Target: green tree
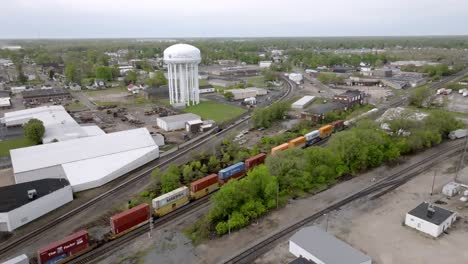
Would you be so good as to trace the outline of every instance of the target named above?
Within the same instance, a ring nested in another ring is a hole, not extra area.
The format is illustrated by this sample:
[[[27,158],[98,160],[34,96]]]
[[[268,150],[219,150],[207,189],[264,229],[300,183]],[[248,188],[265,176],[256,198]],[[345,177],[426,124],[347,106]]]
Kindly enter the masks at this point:
[[[40,143],[45,132],[45,128],[42,121],[37,119],[30,119],[24,126],[24,131],[25,137],[29,139],[37,144]]]
[[[70,63],[66,65],[65,69],[65,73],[66,81],[69,82],[81,84],[81,74],[79,70],[77,65],[74,63]]]
[[[180,183],[180,176],[181,174],[178,166],[174,164],[172,164],[161,177],[161,191],[162,193],[166,193],[171,191],[179,187]]]
[[[148,85],[151,87],[157,87],[168,84],[167,83],[167,80],[164,75],[162,71],[157,71],[154,77],[147,80],[146,83]]]
[[[430,88],[426,86],[422,86],[417,88],[412,91],[410,96],[409,99],[410,104],[420,108],[430,106],[431,102],[431,97],[434,97]]]
[[[126,75],[124,79],[126,84],[130,84],[131,83],[135,84],[137,80],[137,73],[134,71],[128,71],[126,74]]]
[[[97,66],[96,69],[95,74],[97,79],[102,79],[108,81],[109,81],[113,80],[113,75],[112,68],[105,66]]]
[[[228,91],[224,93],[224,96],[226,100],[231,101],[234,99],[234,94],[231,92]]]
[[[210,156],[210,157],[208,161],[208,170],[211,172],[216,172],[220,170],[221,169],[219,160],[218,159],[216,156]]]

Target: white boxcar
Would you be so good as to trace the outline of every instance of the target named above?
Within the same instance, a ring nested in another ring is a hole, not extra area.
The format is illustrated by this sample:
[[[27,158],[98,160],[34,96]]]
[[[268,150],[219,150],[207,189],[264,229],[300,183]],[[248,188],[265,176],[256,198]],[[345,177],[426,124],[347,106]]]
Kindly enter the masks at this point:
[[[189,191],[188,187],[184,186],[170,192],[160,196],[152,200],[152,204],[154,209],[157,209],[181,199],[188,198],[189,195]]]
[[[449,133],[449,138],[453,140],[456,139],[462,138],[468,136],[468,129],[459,129],[454,131],[453,131]]]

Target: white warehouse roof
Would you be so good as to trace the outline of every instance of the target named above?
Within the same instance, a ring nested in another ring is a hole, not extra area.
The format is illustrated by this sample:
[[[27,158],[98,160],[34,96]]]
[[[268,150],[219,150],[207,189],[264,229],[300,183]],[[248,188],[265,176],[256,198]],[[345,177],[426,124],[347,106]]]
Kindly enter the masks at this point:
[[[136,129],[89,137],[54,143],[24,148],[16,149],[10,151],[15,178],[17,183],[35,180],[42,177],[63,177],[63,172],[76,192],[91,188],[97,187],[130,171],[159,156],[159,151],[157,146],[146,128]],[[60,167],[59,171],[50,169],[53,167]],[[138,166],[132,166],[136,163],[141,164]],[[142,157],[146,162],[142,162]],[[46,172],[41,174],[41,170]]]
[[[301,109],[313,101],[316,97],[314,96],[305,96],[303,97],[292,104],[292,108]]]
[[[43,106],[40,107],[5,113],[2,122],[8,127],[22,125],[26,123],[33,118],[41,120],[43,122],[45,129],[45,133],[43,137],[43,143],[49,143],[56,139],[59,141],[63,141],[78,138],[90,136],[85,129],[84,129],[68,114],[63,106]],[[98,133],[100,133],[95,131],[91,135]]]
[[[333,264],[352,264],[371,263],[371,258],[330,234],[319,228],[314,226],[306,227],[298,231],[291,237],[290,242],[293,242],[315,258],[321,261],[320,263]]]

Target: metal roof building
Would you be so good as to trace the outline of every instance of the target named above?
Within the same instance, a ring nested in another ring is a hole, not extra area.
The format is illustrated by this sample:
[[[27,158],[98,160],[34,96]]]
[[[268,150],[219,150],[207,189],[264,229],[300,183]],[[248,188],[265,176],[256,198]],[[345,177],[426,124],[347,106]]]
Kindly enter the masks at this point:
[[[456,221],[457,215],[456,213],[443,208],[431,205],[427,202],[423,202],[415,208],[407,213],[405,219],[405,225],[409,226],[434,237],[438,237],[439,235],[450,227],[452,223]]]
[[[136,129],[54,143],[10,150],[11,157],[16,183],[27,182],[45,178],[67,178],[75,192],[97,187],[115,179],[144,164],[159,157],[159,149],[146,128]]]
[[[294,109],[302,109],[314,101],[316,97],[314,96],[305,96],[293,103],[291,107]]]
[[[158,117],[157,120],[157,126],[166,131],[172,131],[182,129],[186,128],[185,127],[186,122],[195,121],[201,121],[201,117],[197,115],[190,113],[184,113],[186,114],[175,115],[163,117]]]
[[[297,257],[302,257],[315,263],[322,264],[371,264],[372,262],[371,258],[330,234],[317,227],[313,226],[311,227],[307,227],[300,230],[293,235],[289,241],[289,249],[291,253]]]
[[[68,113],[63,106],[43,106],[41,107],[33,108],[6,113],[0,121],[8,127],[16,126],[20,126],[32,119],[38,119],[42,121],[45,128],[45,132],[43,138],[43,143],[51,143],[55,139],[59,141],[64,141],[72,139],[97,135],[105,133],[100,128],[96,126],[84,128],[79,125]]]
[[[48,178],[35,181],[0,187],[0,231],[6,231],[11,232],[19,227],[32,221],[47,213],[56,209],[73,200],[73,196],[72,189],[69,182],[65,179],[54,179]]]

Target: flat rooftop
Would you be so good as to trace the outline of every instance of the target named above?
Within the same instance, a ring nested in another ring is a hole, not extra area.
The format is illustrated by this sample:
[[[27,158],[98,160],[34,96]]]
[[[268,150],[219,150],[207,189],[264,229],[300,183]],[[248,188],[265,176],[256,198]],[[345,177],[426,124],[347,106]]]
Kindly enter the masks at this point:
[[[359,264],[370,260],[371,258],[344,242],[338,239],[332,235],[317,227],[313,226],[309,227],[306,227],[300,230],[293,235],[290,240],[300,247],[316,257],[326,264]]]
[[[452,215],[455,213],[441,207],[433,206],[433,208],[435,212],[430,218],[427,213],[429,204],[430,203],[424,202],[420,204],[415,208],[409,212],[407,213],[409,214],[426,221],[434,224],[439,225],[442,223]]]
[[[28,182],[6,186],[0,188],[0,212],[8,212],[20,207],[33,201],[29,199],[28,194],[28,190],[36,189],[37,195],[36,199],[40,198],[71,184],[65,179],[42,179],[36,181]]]
[[[158,117],[158,119],[163,120],[163,121],[168,123],[175,122],[185,122],[193,120],[201,120],[201,117],[197,115],[190,113],[184,113],[186,114],[175,115],[163,117]]]

